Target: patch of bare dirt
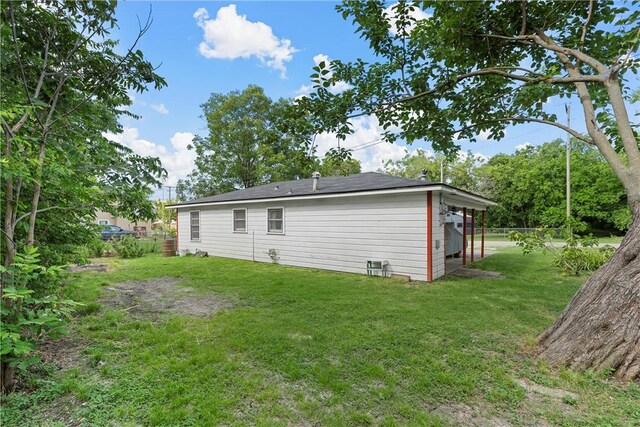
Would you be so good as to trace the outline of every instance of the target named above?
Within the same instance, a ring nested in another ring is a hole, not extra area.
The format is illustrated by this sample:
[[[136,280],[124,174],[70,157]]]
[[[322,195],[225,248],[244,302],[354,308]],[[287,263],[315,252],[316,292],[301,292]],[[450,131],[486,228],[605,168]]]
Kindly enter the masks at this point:
[[[83,351],[90,344],[86,341],[66,335],[58,339],[53,339],[49,338],[43,342],[38,347],[39,356],[43,362],[55,364],[61,370],[79,366],[84,356]]]
[[[126,311],[134,315],[147,316],[167,313],[203,317],[208,317],[224,309],[232,308],[231,302],[225,298],[211,293],[203,294],[194,292],[193,288],[178,285],[181,280],[176,278],[163,277],[148,280],[132,281],[121,283],[114,286],[105,288],[106,294],[101,303],[113,309]]]
[[[67,268],[68,271],[73,272],[104,272],[108,271],[108,264],[104,263],[100,263],[96,264],[85,264],[73,265]]]
[[[451,403],[438,406],[433,412],[438,415],[453,422],[456,425],[474,427],[511,427],[511,424],[506,420],[496,417],[492,417],[484,414],[478,409],[462,403]]]
[[[521,379],[516,382],[526,391],[529,398],[535,399],[534,393],[554,398],[561,399],[567,399],[574,400],[578,398],[578,397],[575,393],[561,389],[551,388],[530,382],[524,379]]]
[[[67,394],[58,398],[46,405],[41,414],[40,420],[46,423],[46,425],[57,424],[72,427],[84,425],[86,424],[86,420],[82,417],[74,414],[75,410],[85,404],[72,394]]]

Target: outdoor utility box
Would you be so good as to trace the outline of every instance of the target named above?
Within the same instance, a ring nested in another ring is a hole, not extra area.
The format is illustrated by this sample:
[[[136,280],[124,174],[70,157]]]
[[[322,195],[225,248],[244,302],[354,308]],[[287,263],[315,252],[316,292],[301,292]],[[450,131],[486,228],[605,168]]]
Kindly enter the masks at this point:
[[[378,272],[381,277],[386,277],[388,261],[378,261],[368,260],[367,263],[367,273],[369,276],[378,275]]]

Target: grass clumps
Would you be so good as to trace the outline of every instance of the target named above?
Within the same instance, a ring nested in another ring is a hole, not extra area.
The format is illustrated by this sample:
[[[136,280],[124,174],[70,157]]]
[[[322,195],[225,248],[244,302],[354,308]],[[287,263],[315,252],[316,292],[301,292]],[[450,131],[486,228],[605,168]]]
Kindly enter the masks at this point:
[[[526,258],[511,248],[478,262],[480,268],[502,272],[503,279],[446,278],[427,285],[355,275],[220,258],[146,256],[129,260],[111,259],[109,272],[75,274],[67,287],[69,297],[86,303],[101,304],[102,309],[77,319],[74,334],[86,343],[77,365],[52,376],[35,394],[51,387],[52,402],[28,401],[22,393],[4,399],[3,410],[14,425],[47,425],[59,420],[50,411],[53,402],[74,406],[65,412],[90,425],[367,425],[538,425],[546,423],[565,425],[631,425],[638,422],[638,387],[618,385],[599,374],[573,372],[550,367],[526,354],[537,335],[557,317],[584,279],[560,275],[549,265],[550,257],[538,253]],[[161,313],[157,303],[152,309],[108,302],[116,291],[142,290],[159,279],[171,284],[171,296],[234,302],[206,316],[187,314],[174,308]],[[575,394],[544,395],[536,385]],[[522,379],[531,389],[521,386]]]

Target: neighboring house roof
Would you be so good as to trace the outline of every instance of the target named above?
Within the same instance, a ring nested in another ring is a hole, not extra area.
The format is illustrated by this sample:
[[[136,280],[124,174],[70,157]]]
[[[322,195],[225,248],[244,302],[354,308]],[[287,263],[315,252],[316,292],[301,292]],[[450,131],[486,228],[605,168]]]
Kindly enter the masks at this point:
[[[346,193],[356,193],[380,190],[404,189],[417,187],[444,186],[454,188],[445,185],[425,180],[416,180],[397,177],[375,172],[367,172],[347,176],[321,177],[319,181],[319,190],[313,191],[313,178],[278,182],[230,192],[174,204],[166,207],[176,207],[239,201],[258,200],[293,197],[311,197],[323,195]],[[491,200],[482,198],[490,204],[494,204]],[[471,193],[467,194],[477,197]]]

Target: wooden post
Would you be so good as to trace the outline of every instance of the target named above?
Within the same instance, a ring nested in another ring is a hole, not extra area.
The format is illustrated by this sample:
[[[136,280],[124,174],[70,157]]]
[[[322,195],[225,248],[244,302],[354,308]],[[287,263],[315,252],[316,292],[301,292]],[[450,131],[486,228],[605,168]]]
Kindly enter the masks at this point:
[[[483,210],[481,216],[482,228],[481,247],[481,258],[484,258],[485,254],[485,210]]]
[[[432,232],[433,228],[433,214],[432,191],[428,191],[427,194],[427,237],[427,282],[433,282],[433,236]]]
[[[475,209],[472,208],[471,213],[471,261],[473,264],[474,260],[474,252],[475,226]]]
[[[462,261],[462,265],[465,266],[466,264],[466,248],[467,226],[467,209],[463,207],[463,238]]]

